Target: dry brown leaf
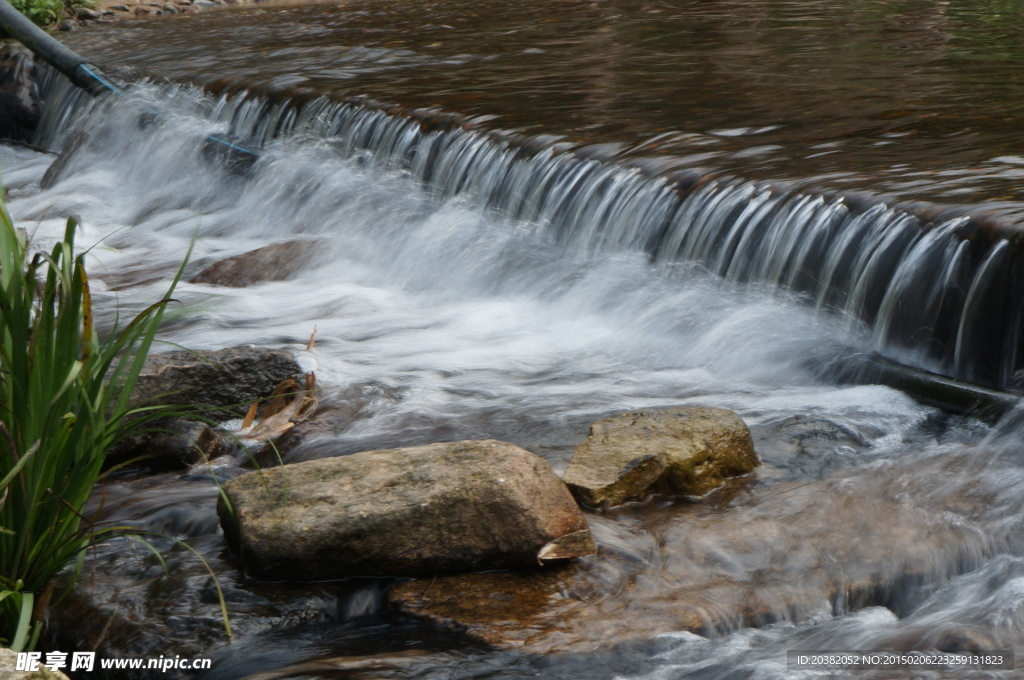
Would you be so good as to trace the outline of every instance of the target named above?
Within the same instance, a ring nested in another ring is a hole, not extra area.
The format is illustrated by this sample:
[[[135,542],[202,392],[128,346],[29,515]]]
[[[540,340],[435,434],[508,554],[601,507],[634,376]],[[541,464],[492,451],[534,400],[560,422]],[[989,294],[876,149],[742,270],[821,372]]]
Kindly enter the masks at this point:
[[[258,402],[254,402],[249,408],[241,424],[240,430],[245,430],[252,426],[257,414],[258,406]]]
[[[311,417],[315,412],[319,402],[312,394],[315,387],[315,374],[311,372],[306,374],[307,389],[303,390],[298,381],[289,378],[281,382],[272,392],[263,410],[261,419],[255,423],[247,416],[242,428],[235,434],[241,439],[256,442],[272,440],[291,429],[295,424]],[[255,416],[255,405],[250,410],[250,414]]]
[[[297,398],[302,391],[301,387],[297,380],[288,378],[276,386],[269,396],[267,401],[262,410],[261,416],[265,419],[282,411],[287,407],[289,403]]]

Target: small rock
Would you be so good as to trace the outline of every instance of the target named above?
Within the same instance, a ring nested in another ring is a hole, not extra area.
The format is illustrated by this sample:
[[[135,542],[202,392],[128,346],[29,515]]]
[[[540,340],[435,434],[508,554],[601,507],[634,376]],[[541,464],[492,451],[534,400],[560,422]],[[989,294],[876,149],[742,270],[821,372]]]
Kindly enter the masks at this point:
[[[61,21],[58,25],[58,30],[63,31],[71,31],[78,30],[79,24],[73,20],[70,19]]]
[[[179,10],[176,6],[170,5],[165,5],[161,10],[166,14],[178,14]]]
[[[175,352],[149,356],[139,377],[132,399],[134,405],[190,405],[210,407],[217,410],[203,414],[213,419],[220,413],[224,420],[244,415],[251,403],[269,395],[283,380],[300,375],[300,369],[294,358],[285,351],[246,346],[208,352]]]
[[[129,12],[130,8],[126,5],[122,4],[118,4],[111,7],[111,9],[120,12]]]
[[[85,7],[79,7],[74,9],[74,14],[77,19],[82,20],[94,20],[100,18],[101,14],[98,10]]]
[[[308,263],[322,243],[318,241],[302,240],[294,240],[266,246],[216,262],[189,280],[192,283],[201,283],[233,287],[244,287],[265,281],[278,281],[290,278]]]
[[[594,507],[612,506],[658,493],[701,496],[721,485],[726,478],[746,474],[759,464],[748,428],[735,412],[716,408],[679,407],[628,412],[600,420],[592,424],[588,439],[577,448],[565,472],[564,480],[581,502]]]
[[[116,12],[108,9],[103,11],[102,14],[103,17],[111,17],[116,16]]]
[[[107,463],[112,464],[137,459],[154,471],[180,470],[221,457],[240,448],[231,436],[204,423],[180,418],[176,418],[155,427],[153,431],[141,433],[118,444],[108,454]]]
[[[380,450],[293,464],[242,475],[226,483],[218,510],[226,538],[255,575],[274,579],[321,580],[360,575],[408,575],[538,566],[542,558],[563,560],[594,553],[594,545],[586,520],[563,484],[543,459],[512,444],[488,440],[443,443],[402,449]]]
[[[68,680],[66,675],[58,671],[52,671],[41,665],[39,669],[33,672],[26,672],[13,670],[17,664],[17,654],[6,647],[0,647],[0,680]],[[41,661],[46,661],[44,657]]]
[[[210,0],[194,0],[193,4],[199,8],[206,9],[214,7],[215,3]]]
[[[150,9],[146,7],[140,7],[142,6],[134,8],[134,14],[138,16],[146,16],[152,13]]]

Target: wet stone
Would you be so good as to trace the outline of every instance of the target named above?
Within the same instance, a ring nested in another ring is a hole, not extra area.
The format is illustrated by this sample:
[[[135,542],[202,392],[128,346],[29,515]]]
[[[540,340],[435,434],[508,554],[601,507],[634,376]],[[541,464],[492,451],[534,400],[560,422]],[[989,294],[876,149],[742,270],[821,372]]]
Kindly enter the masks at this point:
[[[238,450],[239,446],[231,436],[204,423],[178,418],[162,424],[151,431],[139,434],[116,445],[108,455],[108,466],[132,460],[155,471],[179,470],[228,455]]]
[[[636,410],[593,422],[588,438],[576,450],[563,477],[579,501],[592,507],[608,507],[658,494],[701,496],[720,486],[728,478],[750,473],[759,463],[748,428],[736,413],[724,409],[692,407]]]
[[[297,240],[270,245],[219,261],[211,265],[190,279],[190,283],[201,283],[232,287],[244,287],[266,281],[279,281],[291,278],[308,264],[323,243],[317,240]]]
[[[372,451],[299,463],[242,475],[226,483],[218,510],[228,543],[240,555],[251,573],[262,577],[295,580],[322,580],[354,576],[415,575],[515,567],[532,567],[591,554],[594,549],[587,522],[564,485],[543,459],[510,443],[486,440],[441,443],[417,447]]]
[[[203,352],[172,352],[148,357],[138,380],[132,402],[138,406],[160,404],[202,406],[213,408],[203,415],[208,418],[226,420],[244,415],[251,403],[268,395],[284,380],[298,376],[301,372],[294,358],[288,352],[250,346]]]
[[[718,635],[749,626],[765,626],[782,620],[799,621],[824,613],[841,613],[871,606],[886,606],[898,615],[911,609],[915,592],[962,572],[986,550],[985,538],[943,511],[932,514],[865,491],[875,480],[840,477],[812,483],[790,483],[755,489],[722,505],[704,500],[686,507],[675,504],[633,505],[588,518],[598,546],[597,554],[552,570],[537,572],[512,571],[439,576],[400,583],[387,595],[398,611],[464,632],[488,644],[537,654],[591,650],[679,631]],[[977,643],[965,638],[964,647]]]

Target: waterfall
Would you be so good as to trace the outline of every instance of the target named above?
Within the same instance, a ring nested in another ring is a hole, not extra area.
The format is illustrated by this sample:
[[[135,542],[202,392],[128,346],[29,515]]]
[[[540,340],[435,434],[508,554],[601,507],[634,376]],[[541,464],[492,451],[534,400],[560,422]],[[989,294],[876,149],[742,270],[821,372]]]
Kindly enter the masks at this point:
[[[485,122],[431,110],[408,111],[359,98],[339,102],[307,92],[272,97],[223,85],[200,94],[168,85],[168,96],[190,105],[246,143],[259,147],[274,139],[301,135],[326,141],[343,157],[357,157],[383,172],[404,175],[441,200],[456,197],[501,218],[535,224],[549,231],[563,248],[586,253],[631,249],[646,251],[654,267],[692,261],[730,281],[753,286],[776,287],[801,294],[821,313],[838,314],[871,333],[876,351],[894,360],[965,381],[1002,389],[1018,387],[1024,356],[1021,351],[1022,272],[1019,234],[967,210],[891,203],[878,197],[818,190],[793,184],[748,181],[699,171],[662,173],[643,161],[609,158],[600,147],[584,147],[487,128]],[[58,149],[67,136],[68,122],[78,111],[112,104],[88,102],[51,72],[39,87],[47,102],[37,142]]]

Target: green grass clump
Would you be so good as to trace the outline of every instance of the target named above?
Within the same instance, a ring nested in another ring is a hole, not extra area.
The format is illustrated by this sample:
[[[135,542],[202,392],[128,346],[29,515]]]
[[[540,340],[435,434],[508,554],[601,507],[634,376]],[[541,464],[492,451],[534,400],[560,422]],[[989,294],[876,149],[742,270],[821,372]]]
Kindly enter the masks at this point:
[[[64,4],[64,0],[10,0],[11,4],[19,11],[35,23],[42,26],[47,26],[56,23],[63,16]]]
[[[91,0],[9,0],[12,6],[38,25],[43,26],[51,26],[65,16],[72,15],[75,8],[82,7],[92,8],[96,4]]]
[[[86,548],[100,540],[131,532],[122,527],[100,526],[81,513],[100,474],[106,452],[115,442],[168,413],[162,408],[132,408],[130,396],[163,314],[169,296],[142,312],[128,324],[101,340],[94,327],[89,283],[83,255],[74,253],[75,222],[69,219],[63,240],[48,253],[29,254],[26,238],[13,225],[0,191],[0,639],[17,651],[34,647],[57,575],[71,564],[81,564]]]

